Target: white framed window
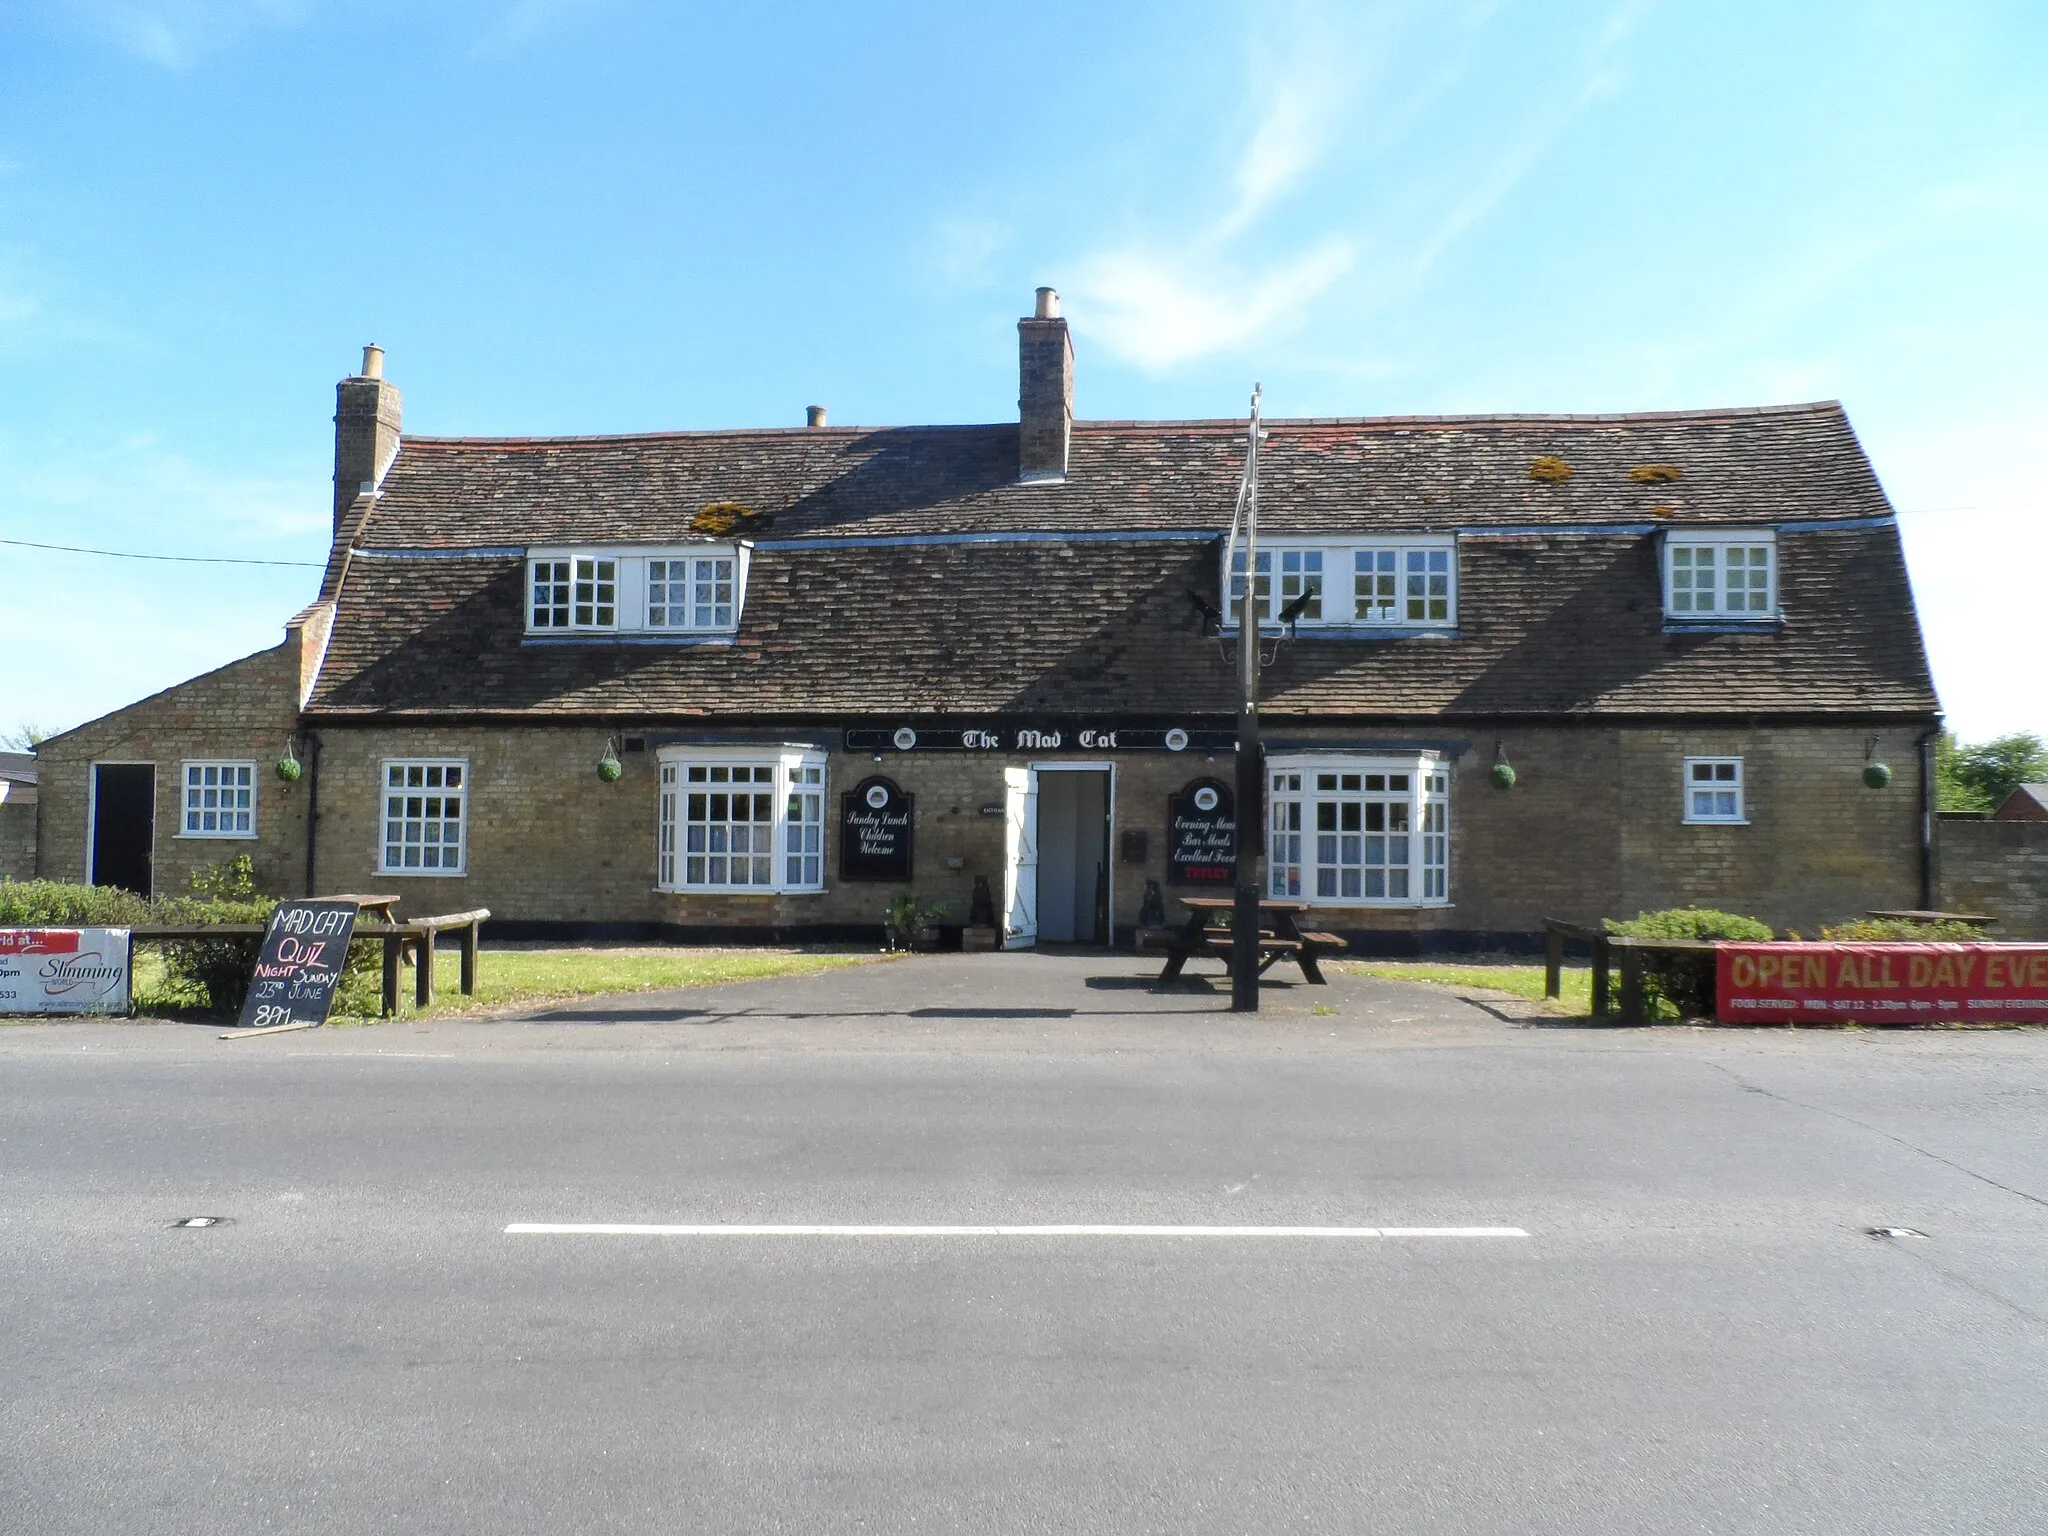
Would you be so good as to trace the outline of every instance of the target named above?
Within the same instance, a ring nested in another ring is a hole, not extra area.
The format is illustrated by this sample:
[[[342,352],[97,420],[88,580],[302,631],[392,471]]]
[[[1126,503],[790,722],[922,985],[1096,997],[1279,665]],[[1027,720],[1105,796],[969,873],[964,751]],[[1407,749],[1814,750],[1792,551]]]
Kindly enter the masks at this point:
[[[1303,541],[1280,540],[1258,551],[1252,586],[1255,611],[1262,625],[1276,624],[1281,611],[1298,598],[1307,598],[1295,622],[1306,628],[1345,626],[1353,627],[1448,628],[1456,623],[1457,558],[1454,540],[1447,536],[1414,536],[1387,540],[1349,538]],[[1240,624],[1245,601],[1246,576],[1244,551],[1232,551],[1228,573],[1228,624]]]
[[[1356,760],[1314,755],[1268,761],[1268,868],[1270,895],[1332,906],[1410,906],[1448,902],[1449,772],[1431,753],[1414,757]]]
[[[607,630],[617,628],[619,573],[618,558],[599,555],[571,555],[530,560],[530,628],[537,630]]]
[[[380,874],[450,876],[465,873],[467,790],[467,763],[462,759],[390,759],[382,763],[382,832],[379,870]]]
[[[757,893],[821,891],[824,887],[825,756],[819,752],[700,748],[663,748],[660,755],[657,836],[657,886],[667,891]]]
[[[1689,757],[1684,759],[1684,822],[1738,824],[1746,823],[1743,758],[1738,757]]]
[[[1668,617],[1683,619],[1768,619],[1777,614],[1775,543],[1772,533],[1751,531],[1727,534],[1666,536],[1664,551],[1665,610]]]
[[[250,761],[216,760],[212,761],[188,761],[183,764],[184,797],[179,836],[192,837],[255,838],[256,763]]]
[[[713,554],[649,559],[647,563],[646,627],[651,630],[723,631],[734,628],[737,558],[731,551]]]
[[[527,634],[550,638],[587,638],[635,634],[682,637],[729,635],[737,629],[744,605],[751,545],[743,541],[668,549],[533,549],[528,552]]]

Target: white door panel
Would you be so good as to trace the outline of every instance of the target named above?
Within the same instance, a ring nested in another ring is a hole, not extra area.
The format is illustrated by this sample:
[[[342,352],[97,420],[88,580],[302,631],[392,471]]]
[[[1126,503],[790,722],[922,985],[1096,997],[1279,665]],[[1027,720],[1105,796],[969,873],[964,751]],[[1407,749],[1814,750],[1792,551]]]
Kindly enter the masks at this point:
[[[1038,876],[1037,773],[1029,768],[1005,768],[1005,876],[1003,914],[1003,946],[1007,949],[1034,947],[1037,937]]]

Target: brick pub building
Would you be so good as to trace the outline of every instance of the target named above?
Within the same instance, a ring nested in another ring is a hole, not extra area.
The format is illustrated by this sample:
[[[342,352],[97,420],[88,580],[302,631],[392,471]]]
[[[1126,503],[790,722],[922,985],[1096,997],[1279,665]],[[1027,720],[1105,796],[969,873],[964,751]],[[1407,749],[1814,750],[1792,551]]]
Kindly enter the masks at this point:
[[[401,890],[412,912],[490,907],[503,934],[795,938],[873,936],[888,898],[908,890],[964,919],[980,876],[1008,941],[1128,939],[1147,903],[1227,881],[1235,683],[1226,657],[1245,598],[1223,548],[1243,462],[1244,423],[1074,421],[1074,354],[1053,293],[1020,328],[1020,422],[992,425],[791,429],[540,439],[407,437],[377,349],[338,388],[333,548],[316,601],[288,622],[283,643],[54,738],[41,747],[39,866],[43,876],[179,891],[192,869],[246,851],[275,892]],[[1365,951],[1429,951],[1522,943],[1547,915],[1579,920],[1698,902],[1797,927],[1929,902],[1933,694],[1892,510],[1839,405],[1620,415],[1271,420],[1263,448],[1255,614],[1278,655],[1264,676],[1267,883]],[[1300,598],[1300,616],[1283,642],[1278,610]]]

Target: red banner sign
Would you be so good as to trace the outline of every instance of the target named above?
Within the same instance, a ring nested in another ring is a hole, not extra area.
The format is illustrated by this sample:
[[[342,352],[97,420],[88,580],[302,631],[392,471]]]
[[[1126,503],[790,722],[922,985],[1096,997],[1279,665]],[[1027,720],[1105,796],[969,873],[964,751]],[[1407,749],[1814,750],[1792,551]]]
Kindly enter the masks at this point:
[[[81,930],[41,929],[0,929],[0,955],[13,954],[65,954],[76,953],[80,946]]]
[[[1902,943],[1724,943],[1717,946],[1716,1015],[1723,1022],[1784,1022],[1788,1021],[1913,1023],[1967,1021],[2048,1023],[2048,944]]]

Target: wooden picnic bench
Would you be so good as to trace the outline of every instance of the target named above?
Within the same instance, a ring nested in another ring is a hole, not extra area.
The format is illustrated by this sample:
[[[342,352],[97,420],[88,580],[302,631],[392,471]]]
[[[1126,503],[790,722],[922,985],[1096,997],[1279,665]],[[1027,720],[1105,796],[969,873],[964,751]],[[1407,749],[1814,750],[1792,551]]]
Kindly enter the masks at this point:
[[[1232,897],[1183,897],[1181,902],[1191,914],[1183,925],[1140,930],[1139,944],[1168,949],[1168,956],[1158,979],[1162,985],[1176,980],[1189,959],[1204,955],[1228,959],[1234,950],[1234,937],[1228,922],[1236,904]],[[1288,900],[1261,900],[1260,974],[1286,960],[1298,965],[1309,984],[1326,985],[1318,960],[1321,955],[1346,953],[1349,943],[1336,934],[1302,931],[1295,915],[1309,910],[1308,903]]]

